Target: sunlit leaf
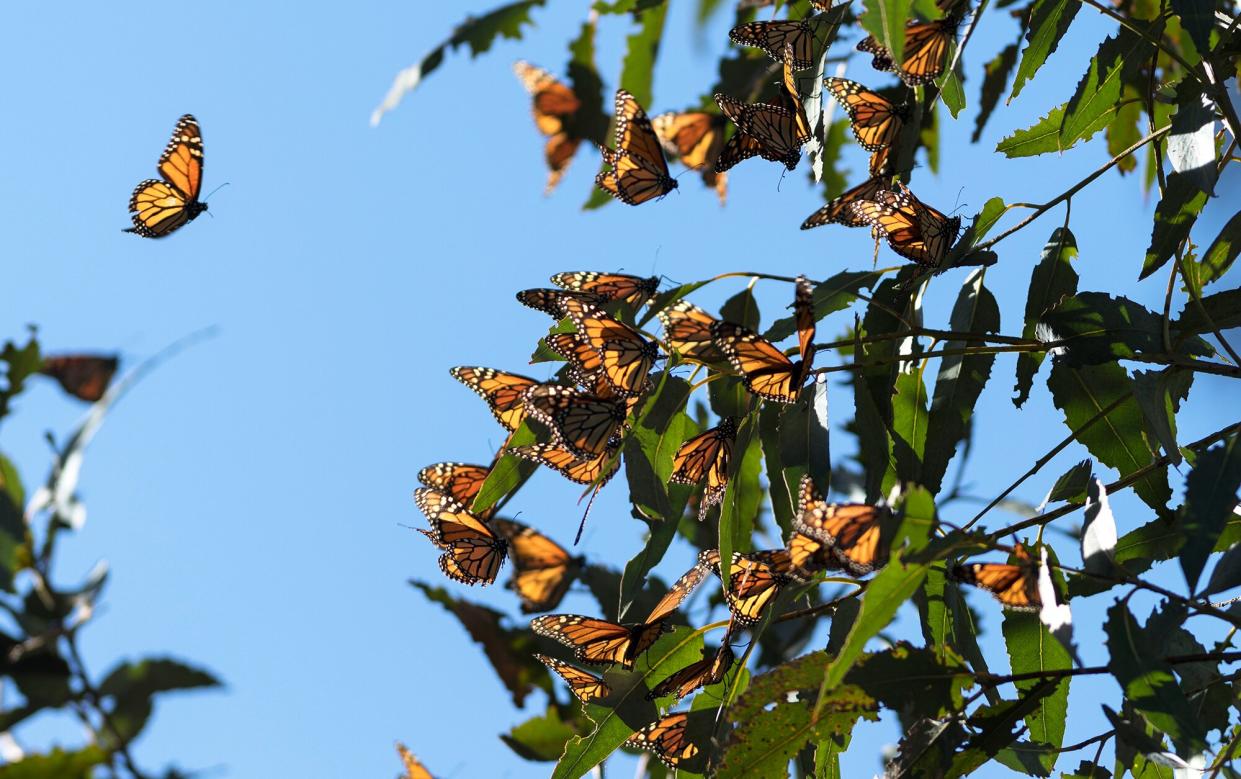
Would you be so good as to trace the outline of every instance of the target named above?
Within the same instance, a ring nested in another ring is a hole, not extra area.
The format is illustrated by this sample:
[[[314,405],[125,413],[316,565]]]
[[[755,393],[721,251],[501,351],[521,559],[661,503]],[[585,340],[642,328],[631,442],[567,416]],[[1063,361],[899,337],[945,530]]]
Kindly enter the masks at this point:
[[[1080,6],[1075,0],[1036,0],[1030,12],[1028,28],[1026,35],[1027,45],[1022,51],[1021,59],[1008,100],[1009,103],[1018,96],[1026,82],[1032,78],[1056,49],[1057,45],[1068,29]]]

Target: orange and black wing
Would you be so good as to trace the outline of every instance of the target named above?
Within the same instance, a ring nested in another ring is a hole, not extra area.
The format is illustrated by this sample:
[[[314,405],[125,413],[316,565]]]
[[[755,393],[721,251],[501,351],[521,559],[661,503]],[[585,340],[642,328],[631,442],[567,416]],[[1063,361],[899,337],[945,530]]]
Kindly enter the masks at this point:
[[[737,430],[736,420],[730,417],[721,419],[720,424],[686,441],[674,456],[673,471],[669,481],[675,484],[704,485],[704,492],[699,509],[699,520],[703,519],[708,509],[722,501],[728,482],[729,468]]]
[[[893,251],[925,267],[938,268],[956,239],[960,228],[960,218],[947,216],[917,199],[910,190],[898,182],[892,190],[880,189],[872,200],[856,200],[851,205],[855,217],[870,226],[876,235],[884,237]]]
[[[711,333],[711,326],[719,320],[687,300],[679,300],[659,311],[657,315],[664,329],[664,338],[670,348],[674,349],[684,361],[707,365],[718,364],[727,362],[727,357],[714,343]]]
[[[812,363],[815,352],[814,340],[816,333],[816,320],[813,296],[814,288],[805,276],[797,276],[795,291],[795,300],[793,305],[795,322],[798,334],[799,352],[803,365],[808,366]]]
[[[1041,599],[1037,586],[1038,566],[1023,547],[1019,544],[1013,552],[1017,560],[1016,564],[1002,563],[981,563],[958,565],[952,569],[953,578],[989,590],[1006,609],[1017,611],[1034,611],[1041,608]]]
[[[946,17],[935,21],[910,24],[906,29],[903,49],[905,62],[898,66],[892,58],[891,52],[871,35],[857,43],[857,49],[872,55],[872,67],[880,71],[895,72],[906,85],[914,86],[932,82],[944,72],[948,50],[959,25],[959,19]]]
[[[548,615],[533,619],[530,625],[536,634],[555,640],[573,649],[577,661],[594,664],[619,664],[625,667],[632,667],[634,658],[649,648],[664,630],[662,623],[652,624],[624,625],[581,615]]]
[[[532,387],[538,384],[534,379],[485,367],[475,366],[460,366],[450,369],[450,375],[471,389],[486,401],[496,419],[507,429],[511,431],[519,427],[526,415],[524,393]]]
[[[539,443],[512,448],[505,451],[527,460],[540,463],[557,471],[571,481],[581,484],[592,484],[599,480],[599,487],[607,483],[619,468],[619,461],[613,461],[606,475],[600,480],[605,468],[619,446],[619,439],[613,438],[607,445],[603,454],[587,459],[580,459],[565,447],[552,443]]]
[[[40,373],[57,381],[65,392],[74,397],[93,404],[103,397],[119,365],[117,356],[85,355],[61,355],[45,357],[39,369]]]
[[[663,196],[677,187],[677,182],[671,176],[660,142],[646,113],[633,95],[623,89],[616,92],[616,150],[602,150],[605,162],[612,164],[613,170],[599,173],[595,179],[598,186],[626,204],[635,205]]]
[[[790,580],[780,569],[787,566],[787,554],[782,550],[774,550],[780,553],[733,553],[728,588],[725,592],[726,601],[735,621],[742,626],[753,624],[759,620],[765,610]]]
[[[739,45],[762,49],[773,59],[779,61],[784,60],[793,70],[804,70],[814,66],[814,39],[813,28],[810,23],[804,20],[777,20],[753,22],[735,27],[729,33],[730,40]]]
[[[490,472],[490,467],[454,462],[441,462],[423,468],[417,475],[419,482],[426,486],[442,491],[464,506],[470,507]]]
[[[524,305],[547,314],[559,320],[568,315],[564,304],[567,299],[575,299],[585,306],[596,307],[606,304],[607,299],[601,295],[583,291],[575,291],[560,289],[536,288],[519,291],[516,295],[517,300]]]
[[[676,581],[652,609],[645,621],[648,624],[654,624],[661,621],[677,610],[680,606],[711,572],[715,563],[708,559],[703,558],[700,554],[699,561]]]
[[[870,179],[848,190],[813,213],[802,224],[800,229],[805,230],[831,223],[836,223],[851,227],[863,227],[869,224],[867,220],[855,212],[854,203],[873,200],[886,185],[885,178],[875,175]]]
[[[581,560],[573,557],[561,546],[531,527],[507,519],[494,519],[492,524],[498,533],[507,539],[515,573],[509,585],[518,595],[522,602],[522,610],[526,613],[545,611],[555,608],[568,590],[580,568]]]
[[[533,116],[539,131],[548,138],[544,151],[545,161],[549,170],[545,194],[549,194],[560,180],[580,145],[581,139],[569,133],[565,128],[566,119],[572,117],[580,107],[580,101],[572,90],[547,71],[520,60],[514,66],[514,70],[523,86],[533,97]]]
[[[559,272],[550,278],[551,283],[564,289],[598,296],[609,302],[614,301],[622,301],[632,307],[638,307],[655,295],[658,290],[659,277],[641,277],[617,273],[605,273],[590,271]]]
[[[891,145],[900,133],[905,113],[899,110],[893,103],[881,95],[856,82],[841,78],[829,77],[824,79],[824,84],[828,91],[846,110],[850,118],[852,130],[859,144],[868,151],[875,152]]]
[[[674,673],[652,688],[646,697],[652,700],[672,694],[678,701],[695,690],[721,681],[734,662],[734,656],[730,646],[726,642],[713,652],[704,647],[702,659]]]
[[[714,344],[723,352],[750,392],[768,400],[785,403],[794,403],[806,376],[803,362],[794,363],[769,341],[744,327],[727,322],[717,322],[711,327]]]
[[[625,404],[619,400],[599,398],[571,387],[543,384],[529,388],[525,395],[525,409],[535,418],[551,430],[557,443],[581,459],[594,459],[608,450],[609,444],[619,431],[626,417]]]
[[[799,509],[793,520],[793,530],[830,547],[840,563],[854,575],[862,575],[882,566],[887,560],[887,551],[883,538],[884,526],[889,516],[888,509],[867,504],[828,504],[815,492],[813,483],[808,476],[803,476],[800,487]]]
[[[434,779],[431,773],[423,765],[408,749],[403,743],[397,741],[396,746],[398,753],[401,758],[404,770],[404,774],[398,779]]]
[[[677,713],[662,718],[637,731],[624,742],[627,746],[643,749],[653,752],[660,761],[670,768],[676,769],[684,762],[691,760],[700,752],[699,747],[689,740],[687,731],[688,713]]]
[[[716,94],[715,99],[721,110],[736,126],[739,134],[745,137],[734,150],[726,146],[716,167],[717,171],[723,171],[740,161],[756,154],[770,161],[782,162],[789,170],[795,169],[801,157],[801,146],[811,139],[802,114],[787,107],[760,103],[752,104],[742,103],[726,95]]]
[[[201,190],[204,153],[201,131],[196,119],[187,113],[179,119],[171,138],[159,160],[157,168],[163,180],[149,179],[138,184],[131,196],[129,204],[133,226],[125,231],[149,238],[165,237],[206,210],[206,205],[198,201]]]
[[[506,557],[508,544],[481,519],[471,513],[448,494],[429,487],[423,487],[415,491],[415,502],[431,523],[431,531],[421,531],[444,553],[439,559],[441,570],[452,579],[467,584],[492,584]]]
[[[678,157],[686,167],[700,171],[704,184],[715,189],[722,206],[727,199],[727,175],[716,171],[716,166],[725,148],[725,119],[721,115],[702,112],[668,113],[655,117],[651,122],[668,155]]]
[[[658,355],[657,345],[633,328],[570,297],[563,304],[566,312],[577,328],[577,336],[592,347],[598,354],[600,369],[615,395],[627,398],[636,397],[645,389],[649,373]],[[589,373],[596,368],[581,365]]]
[[[583,703],[607,697],[610,693],[610,688],[598,677],[558,659],[541,654],[535,654],[534,657],[554,672],[564,679],[573,695]]]

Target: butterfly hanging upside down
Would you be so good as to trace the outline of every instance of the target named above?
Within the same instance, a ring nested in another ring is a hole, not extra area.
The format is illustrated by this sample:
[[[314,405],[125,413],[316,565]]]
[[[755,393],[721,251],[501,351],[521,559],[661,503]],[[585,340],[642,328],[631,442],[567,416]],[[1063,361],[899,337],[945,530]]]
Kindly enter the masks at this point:
[[[198,200],[201,190],[204,154],[201,132],[196,119],[189,113],[179,119],[168,145],[160,157],[157,168],[163,180],[148,179],[139,183],[131,196],[129,207],[134,226],[123,231],[149,238],[162,238],[172,233],[207,210],[207,204]]]

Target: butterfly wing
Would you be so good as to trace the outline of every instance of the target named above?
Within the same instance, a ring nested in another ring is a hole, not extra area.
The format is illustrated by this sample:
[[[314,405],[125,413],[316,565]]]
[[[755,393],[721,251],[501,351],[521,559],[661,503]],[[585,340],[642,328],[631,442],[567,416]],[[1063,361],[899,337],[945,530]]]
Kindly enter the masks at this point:
[[[114,356],[84,355],[61,355],[45,357],[39,369],[40,373],[57,381],[65,392],[74,397],[90,403],[96,402],[103,397],[119,365],[119,359]]]
[[[729,139],[715,164],[715,172],[722,174],[741,162],[755,156],[763,156],[765,148],[759,140],[737,130]]]
[[[785,403],[794,403],[805,376],[800,365],[794,364],[778,348],[762,337],[746,328],[727,322],[717,322],[711,327],[714,344],[726,355],[735,371],[740,374],[747,389],[765,399]]]
[[[524,395],[527,390],[538,384],[535,380],[519,375],[479,366],[459,366],[451,369],[450,374],[456,379],[467,386],[486,401],[496,419],[507,429],[511,431],[519,427],[526,414]]]
[[[574,291],[559,289],[535,288],[519,291],[516,295],[516,299],[525,306],[542,312],[559,320],[567,316],[565,301],[569,299],[575,299],[587,306],[603,306],[607,301],[603,296],[584,291]]]
[[[620,466],[618,461],[613,461],[607,475],[600,480],[600,476],[604,473],[604,468],[619,446],[619,439],[613,439],[608,445],[604,453],[589,459],[580,459],[567,449],[552,443],[540,443],[511,448],[506,451],[522,458],[543,464],[557,471],[571,481],[581,484],[591,484],[599,480],[599,487],[607,483]]]
[[[669,346],[679,354],[684,361],[708,365],[727,362],[727,358],[712,340],[711,327],[718,320],[704,310],[686,300],[679,300],[656,313],[664,329],[664,337]]]
[[[598,398],[570,387],[543,384],[532,387],[525,393],[525,405],[528,412],[552,431],[556,442],[581,459],[592,459],[607,451],[609,442],[618,432],[626,416],[624,404],[616,400]]]
[[[624,397],[634,397],[640,394],[645,387],[648,375],[658,354],[656,345],[641,335],[637,330],[578,301],[571,298],[564,301],[564,308],[576,327],[578,337],[594,348],[598,355],[599,366],[615,394]],[[583,370],[591,371],[595,370],[582,365]]]
[[[1018,545],[1014,550],[1015,563],[978,563],[953,566],[952,575],[958,580],[988,590],[996,597],[1004,608],[1015,611],[1035,611],[1041,608],[1041,598],[1037,586],[1038,566],[1022,545]]]
[[[730,568],[729,585],[725,593],[727,603],[735,621],[742,626],[754,624],[761,618],[764,611],[788,581],[788,577],[778,572],[773,556],[756,553],[748,554],[734,552]]]
[[[565,549],[546,536],[531,527],[506,519],[496,519],[491,522],[498,533],[507,539],[516,574],[509,585],[521,598],[523,612],[527,613],[550,610],[558,605],[575,577],[579,562],[569,555]]]
[[[813,287],[805,276],[797,276],[795,291],[794,311],[799,343],[799,352],[802,363],[808,369],[812,362],[815,352],[814,341],[816,333],[816,324],[815,309],[813,299]]]
[[[408,749],[403,743],[397,741],[396,748],[401,759],[405,772],[399,779],[434,779],[431,773],[425,767]]]
[[[423,468],[417,476],[420,483],[445,493],[463,506],[470,507],[490,472],[490,468],[485,466],[452,462],[441,462]]]
[[[716,652],[709,652],[705,647],[703,659],[677,671],[658,684],[647,693],[647,699],[652,700],[672,694],[677,701],[699,688],[720,682],[734,662],[734,656],[730,646],[724,642]]]
[[[777,20],[744,24],[733,28],[729,34],[730,39],[739,45],[760,48],[774,60],[783,61],[795,70],[804,70],[814,66],[813,55],[814,36],[812,26],[805,20]]]
[[[700,558],[699,562],[676,581],[654,607],[646,618],[645,623],[650,624],[658,623],[677,610],[680,606],[701,583],[712,570],[712,564]]]
[[[441,570],[452,579],[471,585],[478,583],[492,584],[505,559],[508,545],[504,539],[498,536],[479,518],[471,514],[448,494],[425,486],[415,491],[415,502],[431,523],[432,529],[424,534],[445,553],[439,559]]]
[[[664,717],[646,726],[629,737],[624,743],[628,746],[651,751],[663,763],[670,768],[676,769],[684,762],[691,760],[699,753],[699,748],[687,736],[688,715],[684,712]]]
[[[657,293],[659,282],[659,277],[640,277],[618,273],[612,274],[589,271],[559,272],[549,279],[555,285],[571,291],[589,293],[600,297],[607,301],[622,301],[635,309]]]
[[[179,119],[171,138],[160,157],[157,168],[163,180],[150,179],[140,182],[132,193],[129,205],[133,226],[125,230],[144,237],[159,238],[170,234],[206,210],[206,205],[197,201],[201,188],[204,157],[201,131],[196,119],[187,113]]]
[[[607,697],[610,693],[610,688],[602,679],[562,661],[542,654],[535,654],[534,657],[567,682],[571,693],[583,703]]]
[[[824,79],[824,85],[832,96],[844,107],[850,118],[853,133],[861,146],[868,151],[875,152],[892,144],[899,134],[902,124],[902,118],[895,105],[881,95],[856,82],[841,78],[828,77]]]
[[[520,61],[514,64],[514,71],[525,89],[533,98],[533,113],[536,125],[542,134],[549,136],[553,136],[563,131],[563,122],[565,118],[574,114],[580,107],[580,101],[572,90],[557,79],[549,72],[524,61]]]
[[[860,227],[869,225],[867,220],[855,211],[853,204],[872,200],[885,185],[884,178],[875,176],[845,192],[816,211],[802,223],[801,229],[805,230],[831,223],[837,223],[852,227]]]
[[[635,657],[650,646],[662,631],[662,625],[642,625],[630,626],[579,615],[548,615],[532,620],[531,626],[536,634],[555,640],[573,649],[577,661],[595,664],[618,664],[630,668]]]
[[[674,456],[673,471],[669,481],[675,484],[704,485],[704,494],[699,506],[699,519],[703,520],[710,507],[722,501],[728,481],[729,468],[737,430],[736,421],[729,417],[721,420],[718,426],[688,440],[682,445]]]
[[[716,94],[715,99],[724,114],[736,125],[739,132],[758,143],[756,147],[749,141],[741,142],[747,145],[737,149],[726,159],[723,153],[716,169],[721,172],[742,159],[752,155],[751,150],[769,161],[781,162],[790,170],[795,169],[801,157],[801,146],[810,139],[809,133],[804,131],[803,117],[789,108],[760,103],[752,104],[741,103],[725,95]]]

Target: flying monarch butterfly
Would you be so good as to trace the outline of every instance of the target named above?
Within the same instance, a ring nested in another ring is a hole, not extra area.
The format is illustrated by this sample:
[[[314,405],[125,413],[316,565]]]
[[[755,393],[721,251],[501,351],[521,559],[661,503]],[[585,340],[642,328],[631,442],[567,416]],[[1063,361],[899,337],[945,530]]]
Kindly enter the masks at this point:
[[[804,70],[814,66],[814,27],[809,19],[796,20],[780,20],[742,24],[729,31],[730,40],[739,45],[762,49],[774,60],[783,61],[796,70]],[[818,11],[829,11],[832,3],[812,0],[811,5]]]
[[[667,628],[663,623],[620,624],[581,615],[548,615],[532,619],[531,627],[536,634],[555,640],[573,649],[577,661],[592,664],[618,664],[625,668],[631,668],[637,656],[646,651]]]
[[[897,181],[892,190],[881,189],[872,200],[856,200],[851,203],[855,216],[871,226],[875,235],[884,237],[892,250],[924,267],[939,268],[960,232],[960,217],[950,217],[918,200],[909,189]]]
[[[876,152],[891,145],[898,136],[907,113],[879,94],[856,82],[841,78],[829,77],[824,79],[824,85],[832,96],[844,107],[849,116],[853,133],[860,146],[870,152]]]
[[[207,204],[199,201],[204,163],[204,150],[201,133],[197,120],[191,114],[185,114],[178,120],[168,144],[159,159],[157,168],[162,180],[148,179],[140,182],[132,193],[128,206],[134,226],[123,231],[149,238],[165,237],[207,210]]]
[[[550,277],[551,283],[566,290],[588,293],[600,296],[608,301],[621,301],[633,308],[639,307],[657,293],[659,284],[659,277],[641,277],[617,273],[605,273],[590,271],[560,272]]]
[[[103,397],[119,365],[118,357],[111,355],[74,354],[44,357],[38,372],[55,380],[67,394],[86,402],[95,403]]]
[[[709,550],[700,554],[696,564],[673,584],[652,609],[644,622],[648,623],[660,622],[677,610],[680,606],[711,572],[719,560],[718,551]]]
[[[454,500],[466,507],[471,506],[490,473],[490,467],[456,462],[441,462],[423,468],[416,476],[421,484],[448,494]],[[479,515],[481,519],[489,519],[494,510]]]
[[[396,744],[396,748],[401,759],[405,770],[404,774],[397,779],[435,779],[432,775],[423,765],[408,749],[404,744],[398,741]]]
[[[720,115],[697,111],[680,113],[672,112],[653,117],[652,125],[668,156],[677,156],[686,167],[700,171],[705,185],[715,189],[721,205],[725,204],[727,196],[727,173],[716,173],[715,166],[725,146],[726,119]]]
[[[545,159],[549,172],[544,194],[550,194],[559,182],[579,147],[581,139],[572,135],[566,130],[565,122],[576,114],[580,107],[580,101],[572,90],[547,71],[520,60],[514,66],[514,70],[526,91],[533,96],[533,114],[538,131],[548,138],[544,152]]]
[[[670,768],[677,769],[683,763],[693,760],[700,752],[699,747],[688,738],[689,713],[682,712],[666,716],[642,728],[627,739],[623,745],[650,751],[663,763]]]
[[[989,590],[1004,608],[1015,611],[1038,611],[1042,605],[1037,585],[1038,573],[1038,564],[1019,543],[1012,551],[1017,563],[978,563],[954,566],[952,573],[953,577],[963,582]]]
[[[831,547],[839,562],[851,573],[859,576],[870,572],[886,563],[889,552],[883,542],[884,525],[890,514],[886,508],[864,504],[827,504],[816,489],[809,475],[803,476],[799,488],[799,507],[793,521],[793,530]]]
[[[702,659],[674,673],[652,688],[646,696],[649,701],[672,694],[678,701],[695,690],[721,681],[734,662],[734,656],[729,644],[725,642],[713,653],[704,646]]]
[[[440,568],[445,575],[457,581],[471,585],[478,583],[492,584],[507,555],[508,542],[494,532],[484,521],[472,514],[448,494],[429,487],[423,487],[415,491],[415,503],[431,523],[432,530],[418,530],[445,553],[439,557]]]
[[[699,507],[699,521],[703,520],[710,507],[721,502],[727,487],[730,462],[737,431],[736,419],[725,416],[718,425],[684,442],[675,455],[670,483],[693,485],[703,484],[705,488]]]
[[[491,522],[497,532],[507,539],[515,573],[508,586],[519,595],[523,613],[549,611],[558,605],[584,563],[584,558],[571,556],[564,548],[533,528],[510,520],[496,519]]]
[[[677,187],[677,181],[671,177],[661,144],[643,108],[628,91],[621,89],[616,92],[616,119],[615,150],[600,147],[606,164],[612,165],[613,170],[596,175],[596,185],[628,205],[637,205],[652,199],[661,197]]]
[[[543,384],[531,387],[524,395],[524,402],[528,412],[552,431],[555,442],[580,459],[593,459],[607,451],[609,442],[616,436],[625,420],[626,412],[624,404],[616,399],[599,398],[572,387]]]
[[[769,341],[744,327],[727,322],[716,322],[711,328],[714,342],[727,357],[749,391],[765,399],[785,403],[793,403],[810,373],[815,352],[814,344],[815,322],[813,311],[813,289],[805,277],[798,277],[794,306],[798,330],[800,359],[794,362]]]
[[[742,160],[757,155],[764,159],[783,163],[789,171],[795,169],[801,158],[801,147],[811,139],[812,133],[796,84],[790,62],[785,60],[780,105],[742,103],[730,97],[717,93],[714,97],[721,110],[737,127],[738,132],[732,138],[716,165],[716,171],[723,172]]]
[[[454,378],[467,386],[486,401],[497,421],[510,431],[516,430],[524,419],[526,414],[524,392],[538,384],[534,379],[485,367],[473,366],[459,366],[450,369],[450,373]]]
[[[599,371],[617,396],[630,399],[641,393],[646,386],[650,370],[659,355],[657,345],[643,336],[639,331],[573,298],[567,298],[562,302],[566,313],[575,325],[577,337],[596,351],[596,359],[584,358],[575,351],[562,356],[578,361],[577,367],[588,374]]]
[[[851,227],[867,227],[869,223],[856,212],[853,207],[855,203],[872,200],[887,186],[886,178],[881,176],[873,176],[861,184],[850,189],[829,202],[805,219],[801,226],[802,231],[831,223],[836,223]]]
[[[944,71],[947,53],[961,20],[950,15],[938,20],[921,23],[912,23],[906,27],[903,48],[904,61],[898,66],[893,59],[891,52],[872,36],[868,36],[857,44],[857,50],[873,55],[872,66],[879,71],[894,72],[907,85],[914,86],[931,82],[938,78]]]
[[[683,361],[705,365],[727,363],[727,357],[714,343],[711,333],[711,326],[719,320],[702,309],[686,300],[679,300],[656,313],[664,329],[664,338],[668,345],[679,354]]]
[[[571,693],[583,703],[607,697],[611,691],[608,685],[600,678],[558,659],[535,653],[534,657],[562,678],[568,685]]]
[[[543,312],[559,320],[567,316],[564,304],[565,299],[576,299],[589,306],[599,307],[607,303],[607,298],[601,295],[583,291],[572,291],[561,289],[553,289],[535,288],[520,291],[516,293],[517,300],[527,307]]]
[[[516,456],[545,465],[557,471],[566,478],[578,484],[592,484],[597,481],[600,488],[609,481],[619,468],[619,460],[612,461],[605,476],[604,470],[620,445],[620,439],[615,437],[609,440],[603,453],[590,459],[580,459],[565,447],[552,443],[539,443],[510,448],[505,451]]]

